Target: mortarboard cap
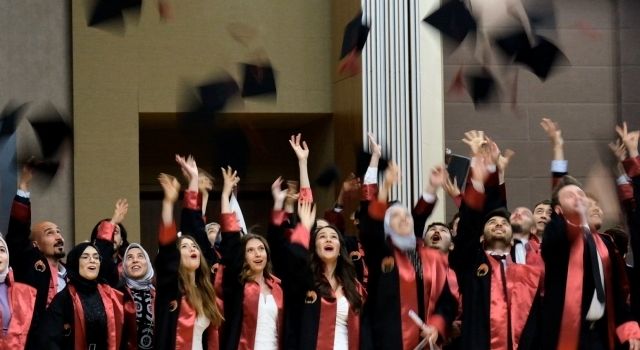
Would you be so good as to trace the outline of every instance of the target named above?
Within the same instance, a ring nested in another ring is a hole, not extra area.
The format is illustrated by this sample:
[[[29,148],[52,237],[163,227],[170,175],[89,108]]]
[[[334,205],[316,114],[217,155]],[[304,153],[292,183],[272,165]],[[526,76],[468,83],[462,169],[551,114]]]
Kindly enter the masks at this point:
[[[542,36],[536,36],[536,44],[532,46],[525,32],[521,31],[496,40],[498,47],[509,57],[514,61],[522,64],[529,68],[534,74],[544,81],[549,75],[552,70],[554,65],[560,61],[569,61],[557,46]]]
[[[90,14],[88,23],[90,27],[102,26],[108,24],[121,27],[124,25],[124,21],[123,10],[134,10],[138,12],[140,11],[142,4],[142,0],[97,0]]]
[[[361,52],[363,49],[367,39],[369,31],[369,27],[362,23],[362,11],[347,24],[344,32],[340,58],[341,59],[345,57],[353,51]]]
[[[495,82],[494,78],[492,76],[486,69],[482,69],[481,73],[476,73],[467,75],[467,87],[469,91],[470,96],[475,106],[477,106],[480,104],[488,102],[494,97],[496,91]]]
[[[239,92],[239,88],[237,82],[229,76],[228,77],[199,86],[198,91],[200,98],[202,111],[210,114],[224,109],[229,99]]]
[[[442,34],[460,44],[464,40],[468,33],[476,30],[477,26],[474,18],[462,1],[456,0],[451,0],[442,5],[439,9],[435,11],[422,20],[439,30]]]
[[[10,137],[15,133],[17,125],[27,105],[26,103],[17,105],[10,101],[5,107],[0,115],[0,138],[5,137]]]
[[[58,161],[50,160],[37,160],[33,158],[26,162],[26,165],[32,168],[35,174],[41,175],[43,179],[47,184],[51,182],[57,173],[60,164]]]
[[[52,108],[44,113],[44,114],[35,121],[31,121],[31,124],[35,132],[40,144],[44,158],[49,158],[55,154],[64,141],[72,136],[72,131],[68,124],[63,119],[59,112]]]
[[[242,97],[249,97],[263,95],[276,94],[276,83],[273,69],[269,64],[265,65],[243,64],[244,78],[242,90]]]
[[[316,179],[315,182],[318,186],[323,187],[328,187],[332,185],[340,176],[339,171],[335,165],[331,165],[324,169],[319,175]]]

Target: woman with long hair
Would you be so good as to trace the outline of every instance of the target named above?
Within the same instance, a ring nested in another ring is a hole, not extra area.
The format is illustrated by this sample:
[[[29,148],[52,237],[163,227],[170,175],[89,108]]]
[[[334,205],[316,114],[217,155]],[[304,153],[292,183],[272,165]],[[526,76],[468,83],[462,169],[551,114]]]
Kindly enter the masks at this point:
[[[36,296],[36,289],[26,284],[15,282],[13,278],[13,273],[9,266],[9,253],[7,244],[0,233],[0,312],[2,331],[0,334],[0,349],[24,349],[27,343],[27,339],[35,306]]]
[[[306,166],[309,150],[305,142],[301,140],[301,135],[291,136],[290,143],[298,160],[300,175],[300,194],[298,204],[299,223],[289,232],[284,220],[285,214],[283,204],[287,196],[287,191],[281,189],[282,179],[277,179],[272,186],[274,204],[268,233],[269,241],[277,256],[274,260],[275,267],[282,275],[285,294],[286,322],[286,339],[287,348],[303,349],[345,349],[353,350],[361,348],[361,330],[360,323],[362,306],[365,298],[365,291],[357,280],[355,268],[347,251],[345,241],[335,227],[327,226],[317,229],[312,229],[315,224],[315,209]]]
[[[347,251],[345,242],[339,231],[332,225],[316,228],[311,231],[315,221],[315,209],[312,203],[306,202],[300,202],[298,207],[299,225],[294,231],[294,241],[301,245],[308,241],[309,268],[312,278],[312,284],[306,294],[301,321],[301,329],[310,331],[301,332],[300,339],[300,347],[307,349],[336,349],[351,350],[360,349],[360,337],[361,333],[360,320],[361,313],[366,293],[362,285],[358,282],[355,267]]]
[[[51,349],[76,349],[115,350],[120,347],[121,335],[123,320],[122,294],[108,285],[100,275],[101,261],[100,255],[96,247],[87,241],[77,245],[69,252],[66,265],[68,280],[67,286],[54,297],[47,311],[41,332],[42,348]]]
[[[222,349],[235,349],[274,350],[279,349],[280,345],[283,314],[283,295],[279,279],[272,275],[271,258],[271,253],[266,239],[259,235],[249,233],[241,237],[239,224],[235,214],[231,210],[229,198],[233,189],[239,181],[236,173],[230,167],[222,170],[224,181],[221,199],[221,223],[222,241],[220,247],[222,259],[225,323],[221,337],[222,343]]]
[[[159,234],[159,251],[156,262],[157,280],[157,288],[155,304],[155,318],[156,324],[154,345],[156,349],[180,349],[187,350],[202,349],[215,350],[219,348],[218,337],[218,329],[223,319],[218,307],[216,294],[212,284],[211,267],[205,259],[202,250],[195,237],[184,234],[178,237],[173,215],[173,206],[177,200],[180,186],[175,178],[165,174],[160,174],[159,180],[164,192],[164,199],[162,205],[162,221]],[[188,190],[185,195],[185,204],[183,210],[199,211],[192,198],[197,198],[198,186],[197,166],[192,158],[187,161],[176,155],[177,162],[191,174]]]

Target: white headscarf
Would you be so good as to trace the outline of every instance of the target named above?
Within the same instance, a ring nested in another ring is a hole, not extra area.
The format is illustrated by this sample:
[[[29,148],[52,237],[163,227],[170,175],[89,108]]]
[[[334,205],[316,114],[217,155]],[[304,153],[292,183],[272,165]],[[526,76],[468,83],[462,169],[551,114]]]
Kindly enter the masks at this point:
[[[148,254],[144,248],[140,244],[136,243],[131,243],[125,251],[124,256],[125,261],[130,249],[134,248],[138,248],[142,251],[144,256],[147,263],[147,272],[142,278],[138,279],[134,279],[127,275],[127,268],[123,269],[123,275],[127,286],[131,289],[140,290],[149,289],[153,288],[152,282],[154,275],[154,271],[153,266]]]
[[[8,246],[6,242],[2,236],[2,234],[0,234],[0,244],[4,245],[6,249],[7,253],[7,262],[6,266],[4,270],[0,271],[0,283],[4,283],[7,276],[10,270],[9,265],[9,255]]]
[[[412,228],[412,233],[406,235],[401,235],[396,232],[392,229],[390,225],[391,215],[392,211],[398,209],[409,210],[397,202],[388,208],[385,213],[384,220],[384,229],[385,237],[390,237],[391,240],[394,246],[403,251],[416,250],[416,238]]]

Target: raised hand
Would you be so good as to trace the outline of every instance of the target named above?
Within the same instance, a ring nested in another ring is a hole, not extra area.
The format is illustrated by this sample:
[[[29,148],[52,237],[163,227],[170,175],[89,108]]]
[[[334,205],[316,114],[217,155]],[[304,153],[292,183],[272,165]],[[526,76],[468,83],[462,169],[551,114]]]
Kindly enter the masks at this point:
[[[18,183],[18,189],[22,190],[23,191],[28,191],[30,181],[32,180],[33,176],[33,168],[27,163],[22,167]]]
[[[471,179],[477,182],[477,183],[484,184],[486,180],[489,176],[489,171],[486,167],[492,162],[487,157],[483,156],[478,156],[473,158],[470,166],[471,168]]]
[[[118,199],[115,205],[115,209],[111,219],[110,221],[115,225],[122,223],[128,211],[128,204],[127,199]]]
[[[434,195],[438,188],[444,185],[444,184],[448,178],[448,174],[446,170],[441,164],[437,166],[432,168],[430,172],[428,186],[427,184],[426,192]]]
[[[554,147],[563,147],[563,139],[562,135],[561,130],[557,122],[555,122],[549,118],[542,118],[540,125],[547,134]]]
[[[457,180],[458,179],[454,178],[453,183],[451,180],[449,176],[446,176],[445,182],[443,184],[443,188],[446,193],[453,199],[454,199],[460,195],[462,193],[457,185]]]
[[[625,160],[627,156],[627,151],[625,146],[621,139],[616,139],[616,143],[610,142],[608,145],[614,155],[619,162],[621,162]]]
[[[176,162],[180,165],[182,172],[190,183],[194,179],[198,179],[198,169],[194,158],[190,155],[186,158],[182,156],[176,154],[175,157]]]
[[[370,151],[372,155],[372,157],[377,157],[378,159],[380,158],[382,154],[382,150],[380,144],[376,142],[375,136],[370,132],[368,133],[369,147]]]
[[[302,201],[298,201],[298,217],[300,218],[300,222],[307,230],[311,230],[312,227],[315,222],[316,218],[316,208],[314,204],[310,202]]]
[[[398,164],[393,161],[390,161],[388,166],[384,173],[384,186],[388,189],[392,188],[395,184],[400,182],[400,169],[398,165]]]
[[[295,153],[298,160],[301,161],[305,161],[308,159],[309,151],[306,142],[301,140],[301,135],[300,133],[296,135],[292,135],[289,141],[290,144]]]
[[[472,130],[464,133],[464,138],[461,140],[470,147],[471,153],[474,156],[479,155],[483,148],[487,142],[483,131]]]
[[[627,128],[627,124],[625,121],[621,127],[616,125],[616,131],[620,137],[626,148],[628,152],[628,156],[631,158],[634,158],[638,156],[638,142],[640,135],[640,131],[635,131],[629,132]]]
[[[170,175],[163,173],[158,175],[158,180],[164,192],[164,197],[163,201],[170,203],[175,203],[179,197],[180,185],[176,178]]]
[[[283,208],[284,202],[287,196],[287,189],[282,189],[283,180],[282,177],[278,177],[271,185],[271,191],[274,202],[274,210],[280,210]]]
[[[223,195],[230,196],[235,186],[239,183],[240,179],[237,175],[237,171],[233,170],[229,165],[227,169],[221,168],[224,182],[222,191]]]

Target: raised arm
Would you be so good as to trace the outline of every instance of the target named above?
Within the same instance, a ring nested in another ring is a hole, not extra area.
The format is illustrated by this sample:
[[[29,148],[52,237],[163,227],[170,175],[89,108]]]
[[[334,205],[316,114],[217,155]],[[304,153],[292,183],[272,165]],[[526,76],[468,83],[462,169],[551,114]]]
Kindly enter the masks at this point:
[[[5,237],[9,251],[13,253],[10,263],[17,281],[22,281],[26,273],[32,269],[33,262],[30,262],[38,253],[36,248],[32,244],[30,239],[31,213],[29,184],[33,176],[33,169],[26,165],[22,168],[18,184],[18,190],[12,204],[8,229],[8,231]]]
[[[205,258],[210,266],[217,262],[217,256],[207,236],[204,219],[202,214],[201,201],[199,194],[200,187],[199,170],[195,160],[192,156],[184,157],[177,155],[175,157],[176,162],[181,168],[181,170],[188,182],[188,189],[184,192],[183,203],[183,207],[181,212],[180,229],[183,234],[187,234],[193,237],[202,250]]]
[[[296,135],[292,135],[289,142],[296,155],[298,161],[300,177],[300,196],[299,200],[304,201],[313,202],[313,198],[310,186],[310,182],[308,173],[307,162],[309,154],[309,150],[307,146],[306,141],[303,141],[300,133]]]
[[[555,186],[561,177],[568,173],[568,165],[564,155],[564,142],[559,124],[548,118],[542,118],[541,126],[548,136],[552,146],[553,158],[551,165],[552,177],[552,190]]]
[[[444,166],[439,165],[432,168],[429,173],[429,178],[424,191],[412,211],[412,214],[414,222],[414,232],[417,238],[422,239],[426,222],[432,213],[437,201],[437,190],[442,187],[448,178],[448,174]]]
[[[177,239],[177,232],[174,217],[174,206],[179,196],[180,185],[176,178],[167,174],[162,173],[158,176],[158,180],[164,192],[164,197],[162,202],[160,231],[158,236],[159,246],[166,246],[174,244]]]
[[[124,220],[128,211],[128,203],[126,199],[118,199],[115,204],[115,208],[110,220],[105,220],[100,222],[94,243],[96,246],[101,257],[100,275],[113,287],[117,285],[119,278],[118,267],[114,260],[115,246],[115,242],[114,238],[116,229]]]
[[[449,261],[452,268],[461,276],[466,275],[465,271],[474,268],[475,258],[481,247],[480,239],[483,230],[482,223],[482,217],[485,210],[485,203],[486,199],[485,190],[485,184],[490,177],[490,173],[489,169],[491,160],[482,150],[484,135],[482,132],[467,132],[463,141],[470,146],[472,157],[469,182],[466,186],[462,204],[460,208],[460,220],[458,226],[457,234],[454,240],[455,248],[449,255]],[[458,281],[464,284],[465,278],[459,278]]]

